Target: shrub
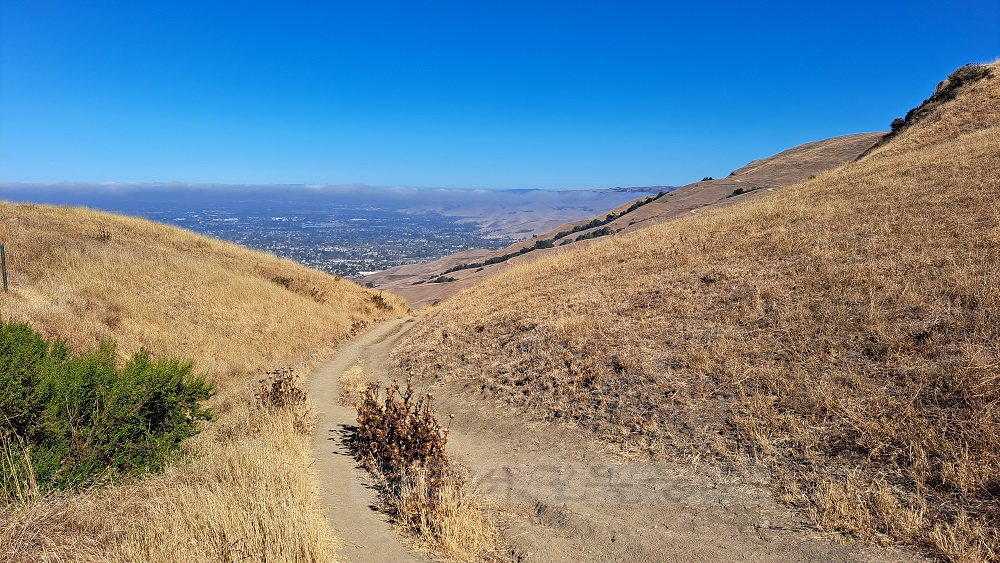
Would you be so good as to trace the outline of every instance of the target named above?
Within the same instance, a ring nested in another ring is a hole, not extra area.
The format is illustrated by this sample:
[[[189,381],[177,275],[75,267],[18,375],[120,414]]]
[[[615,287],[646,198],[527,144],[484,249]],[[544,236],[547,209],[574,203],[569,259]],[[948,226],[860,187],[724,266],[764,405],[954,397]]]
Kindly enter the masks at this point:
[[[392,310],[392,306],[386,301],[383,295],[375,293],[370,296],[370,297],[374,305],[379,309],[386,311]]]
[[[305,392],[295,384],[296,376],[292,367],[277,370],[266,372],[266,377],[261,379],[259,392],[255,396],[259,406],[269,409],[278,410],[290,409],[305,404],[306,398]]]
[[[492,524],[485,516],[463,473],[450,463],[445,453],[448,430],[441,428],[432,405],[434,396],[427,394],[415,398],[411,380],[407,377],[405,390],[401,390],[398,381],[386,388],[383,396],[379,382],[368,385],[358,409],[358,425],[353,441],[356,457],[373,473],[380,484],[382,505],[398,524],[433,544],[455,560],[484,561],[507,560],[499,557],[501,541]]]
[[[736,189],[730,194],[725,197],[729,198],[760,190],[765,189],[764,186],[753,186],[755,187],[745,188],[741,187]],[[816,176],[811,176],[810,179],[812,179]]]
[[[170,358],[152,360],[148,351],[138,352],[119,369],[116,365],[116,347],[112,341],[104,341],[95,350],[73,357],[64,341],[49,342],[25,324],[0,323],[0,433],[10,464],[0,474],[0,485],[6,501],[12,500],[14,492],[23,486],[23,475],[29,472],[37,482],[39,492],[89,484],[117,476],[133,476],[160,470],[178,452],[181,442],[198,431],[198,422],[211,418],[211,412],[200,403],[214,394],[214,386],[201,376],[193,376],[193,362]]]
[[[306,402],[306,393],[297,385],[296,380],[298,376],[294,373],[294,369],[290,367],[266,372],[265,377],[260,380],[260,386],[255,396],[258,407],[273,412],[277,411],[285,413],[292,417],[296,433],[307,434],[311,431],[311,424],[312,412]]]
[[[411,379],[407,378],[405,391],[401,391],[398,381],[387,387],[383,398],[379,383],[370,384],[366,389],[358,410],[358,427],[354,442],[359,460],[371,468],[379,471],[396,484],[404,472],[425,469],[438,473],[442,472],[448,463],[444,452],[448,430],[442,430],[432,406],[433,396],[428,393],[415,399]]]
[[[704,178],[700,181],[710,181],[714,180],[714,178],[710,176],[705,176],[707,177],[702,177]]]
[[[610,235],[615,233],[615,231],[609,227],[604,227],[576,237],[575,241],[580,241],[592,239]]]

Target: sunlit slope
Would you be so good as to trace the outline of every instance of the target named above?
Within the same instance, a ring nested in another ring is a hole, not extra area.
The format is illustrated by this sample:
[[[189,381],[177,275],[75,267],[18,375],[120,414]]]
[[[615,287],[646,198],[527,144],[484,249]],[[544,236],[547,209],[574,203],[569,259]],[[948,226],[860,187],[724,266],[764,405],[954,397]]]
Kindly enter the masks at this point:
[[[696,182],[659,195],[649,194],[594,217],[560,226],[527,241],[522,241],[502,250],[473,249],[429,262],[399,266],[363,277],[363,281],[407,299],[412,305],[417,306],[439,302],[518,263],[533,261],[548,255],[593,244],[596,238],[607,233],[627,233],[684,216],[736,204],[765,195],[852,161],[883,137],[885,133],[859,133],[807,143],[749,163],[722,179]],[[505,255],[517,255],[509,260],[498,263],[483,264],[488,261]],[[553,248],[532,249],[539,243],[551,242]],[[529,249],[530,253],[518,255],[520,251]]]
[[[0,507],[0,560],[25,561],[51,560],[164,562],[183,561],[330,561],[336,541],[320,508],[310,469],[313,462],[305,407],[291,413],[264,407],[256,399],[265,370],[294,365],[300,372],[326,357],[338,343],[371,325],[410,310],[399,298],[379,293],[275,257],[158,224],[88,210],[0,203],[0,241],[5,244],[11,292],[0,295],[0,313],[4,318],[25,321],[48,336],[64,338],[76,349],[88,349],[104,338],[115,338],[123,356],[143,347],[156,356],[174,355],[195,360],[195,370],[218,382],[218,395],[210,402],[216,416],[199,435],[184,444],[185,456],[163,474],[133,482],[35,499],[21,506]]]
[[[66,338],[75,348],[89,347],[106,337],[117,339],[123,356],[143,346],[155,353],[170,352],[195,358],[200,368],[222,375],[232,370],[298,361],[302,355],[340,339],[369,324],[396,315],[407,307],[398,299],[369,290],[289,261],[156,223],[78,208],[20,205],[0,202],[0,241],[6,245],[10,290],[0,304],[0,313],[15,320],[28,322],[48,335]]]
[[[758,461],[771,466],[777,496],[810,512],[820,528],[913,544],[948,558],[996,558],[1000,515],[1000,249],[1000,85],[995,64],[990,77],[962,86],[954,96],[861,160],[759,199],[670,222],[513,269],[446,301],[397,350],[397,361],[425,376],[472,380],[486,392],[528,407],[543,418],[573,421],[629,448],[660,457]]]

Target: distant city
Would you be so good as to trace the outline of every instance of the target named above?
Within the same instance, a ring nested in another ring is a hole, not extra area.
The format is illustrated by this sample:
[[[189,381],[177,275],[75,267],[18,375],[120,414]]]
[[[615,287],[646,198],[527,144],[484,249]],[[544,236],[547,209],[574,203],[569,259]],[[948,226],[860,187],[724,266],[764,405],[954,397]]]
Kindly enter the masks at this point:
[[[40,185],[0,183],[0,200],[82,206],[151,219],[287,258],[334,275],[352,277],[400,265],[431,260],[473,248],[500,249],[531,235],[532,229],[543,230],[569,221],[588,218],[640,196],[639,190],[614,189],[574,192],[438,190],[395,190],[360,187],[333,189],[314,189],[298,186],[263,187],[243,186],[197,187],[170,185]]]
[[[365,207],[322,205],[311,208],[292,208],[279,204],[263,208],[234,207],[168,211],[148,210],[141,215],[153,220],[182,227],[197,232],[291,259],[332,274],[348,277],[410,263],[428,260],[474,248],[504,248],[514,240],[507,237],[492,238],[485,236],[478,226],[434,213],[410,214],[372,206]]]

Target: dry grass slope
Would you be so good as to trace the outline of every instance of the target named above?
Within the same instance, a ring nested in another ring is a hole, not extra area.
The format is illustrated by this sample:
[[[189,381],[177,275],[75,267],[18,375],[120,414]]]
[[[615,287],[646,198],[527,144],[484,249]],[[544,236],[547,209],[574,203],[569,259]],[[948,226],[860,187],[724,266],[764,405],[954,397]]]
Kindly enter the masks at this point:
[[[398,363],[421,376],[473,380],[487,393],[525,406],[549,420],[571,420],[636,453],[657,458],[760,461],[771,465],[775,495],[811,514],[818,528],[882,542],[908,544],[955,561],[996,560],[1000,555],[1000,237],[1000,68],[994,63],[992,77],[963,87],[956,97],[861,160],[761,199],[664,224],[511,270],[465,292],[438,308],[396,351]]]
[[[75,349],[91,347],[104,337],[116,339],[123,358],[143,347],[157,354],[173,354],[194,359],[198,370],[205,371],[218,382],[220,393],[213,402],[217,417],[187,448],[189,456],[162,475],[109,488],[65,494],[2,510],[0,518],[0,557],[7,560],[148,561],[230,561],[235,560],[330,561],[336,544],[320,512],[309,472],[311,453],[302,426],[304,410],[265,408],[255,397],[263,371],[288,366],[307,368],[330,353],[338,342],[371,325],[406,312],[410,308],[400,300],[267,255],[150,222],[79,209],[0,203],[0,240],[6,244],[11,290],[0,303],[3,318],[28,322],[48,336],[65,338]]]

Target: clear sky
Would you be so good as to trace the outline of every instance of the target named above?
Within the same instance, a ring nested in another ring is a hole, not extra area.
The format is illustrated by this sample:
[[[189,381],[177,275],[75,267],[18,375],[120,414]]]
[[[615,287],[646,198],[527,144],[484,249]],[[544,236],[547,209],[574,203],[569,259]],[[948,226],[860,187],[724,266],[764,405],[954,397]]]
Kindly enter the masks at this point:
[[[721,177],[747,162],[801,143],[844,134],[887,129],[889,122],[923,100],[948,73],[967,62],[990,62],[1000,56],[1000,0],[789,2],[704,2],[421,0],[279,1],[269,2],[0,0],[0,180],[351,184],[505,188],[575,188],[683,184],[709,176]]]

